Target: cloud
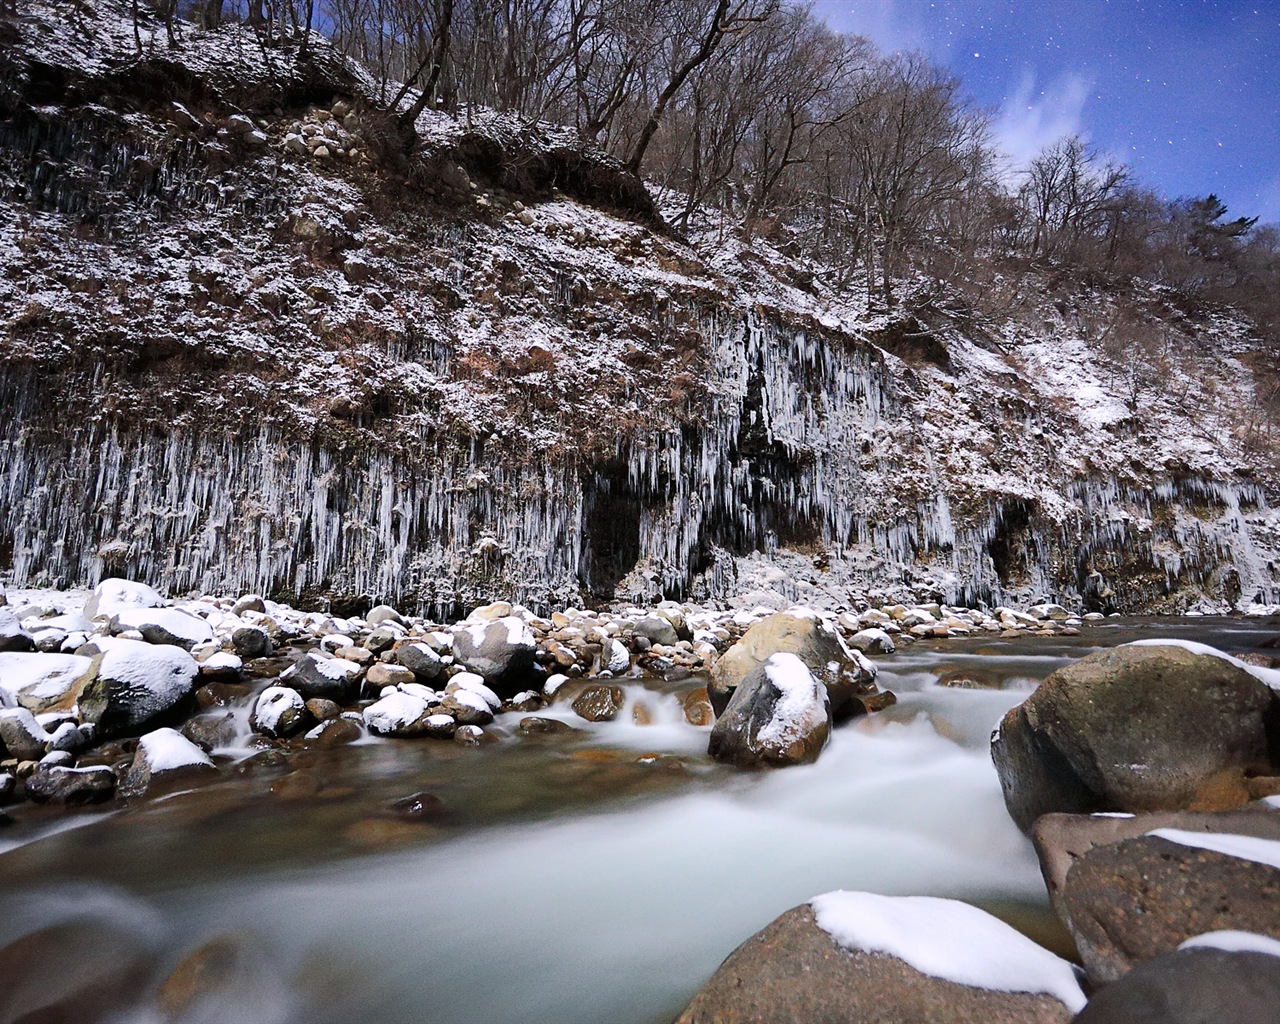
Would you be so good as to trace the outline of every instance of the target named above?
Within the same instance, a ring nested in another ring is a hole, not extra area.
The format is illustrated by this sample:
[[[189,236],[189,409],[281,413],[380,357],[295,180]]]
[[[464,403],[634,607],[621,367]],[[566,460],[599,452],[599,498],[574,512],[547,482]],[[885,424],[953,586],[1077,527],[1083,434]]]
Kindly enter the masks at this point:
[[[1045,147],[1067,135],[1086,134],[1083,127],[1083,110],[1093,83],[1082,75],[1070,73],[1057,77],[1044,89],[1038,89],[1034,71],[1025,71],[1016,89],[1002,104],[994,126],[997,145],[1010,159],[1014,168],[1021,169]]]
[[[820,16],[836,29],[865,36],[886,53],[929,49],[930,41],[921,4],[908,0],[818,0],[815,9]]]

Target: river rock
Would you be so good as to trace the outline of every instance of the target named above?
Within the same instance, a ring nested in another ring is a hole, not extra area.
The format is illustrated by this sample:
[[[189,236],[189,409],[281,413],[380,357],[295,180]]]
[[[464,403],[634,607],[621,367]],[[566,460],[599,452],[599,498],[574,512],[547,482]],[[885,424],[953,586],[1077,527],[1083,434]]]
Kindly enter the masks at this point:
[[[31,711],[25,708],[0,709],[0,747],[7,751],[9,756],[21,760],[38,760],[46,751],[46,746],[50,737]]]
[[[110,767],[100,766],[78,768],[55,766],[40,766],[25,782],[26,792],[29,798],[38,803],[50,803],[71,807],[103,802],[112,798],[115,793],[117,782],[116,776]]]
[[[676,1024],[920,1024],[1066,1024],[1085,1001],[1069,965],[982,911],[950,900],[874,896],[864,893],[829,893],[782,915],[731,954],[685,1009]],[[845,916],[854,927],[840,927]]]
[[[100,582],[86,602],[83,611],[84,616],[89,619],[104,617],[110,618],[130,610],[163,607],[166,600],[148,585],[118,578],[110,578]]]
[[[348,745],[356,742],[363,738],[364,732],[356,722],[344,717],[338,717],[322,721],[304,735],[304,739],[319,748],[329,748]]]
[[[1244,930],[1280,939],[1280,841],[1245,835],[1160,829],[1152,834],[1092,848],[1069,869],[1059,902],[1089,977],[1096,986],[1115,981],[1138,963],[1175,950],[1180,943],[1203,933],[1222,930]],[[1265,820],[1271,816],[1262,812],[1255,817]]]
[[[484,697],[467,689],[458,688],[446,695],[437,710],[453,718],[457,724],[466,724],[483,726],[493,721],[493,710]]]
[[[503,702],[492,689],[487,686],[482,677],[474,673],[468,672],[461,672],[452,676],[444,690],[445,695],[451,694],[461,690],[466,690],[482,698],[491,711],[497,712],[501,707]]]
[[[687,693],[684,697],[682,702],[684,717],[689,724],[696,726],[709,726],[713,724],[715,715],[706,686],[699,686]]]
[[[371,626],[377,626],[387,622],[392,622],[403,626],[404,621],[401,615],[394,607],[384,604],[375,606],[365,615],[365,621]]]
[[[117,638],[98,638],[93,642],[102,653],[95,676],[84,685],[78,702],[82,720],[96,724],[104,736],[128,732],[188,702],[192,695],[198,672],[197,663],[190,655],[178,647]]]
[[[26,633],[21,624],[14,614],[8,607],[0,606],[0,652],[17,652],[30,651],[34,645],[31,637]]]
[[[23,935],[0,949],[0,1021],[26,1024],[77,1024],[114,1018],[111,1010],[138,997],[146,985],[150,956],[138,935],[120,926],[85,916],[73,918]]]
[[[615,676],[625,675],[629,671],[631,664],[631,656],[626,646],[616,639],[607,639],[602,647],[602,658],[603,668],[610,672]]]
[[[1070,867],[1095,848],[1142,836],[1158,828],[1174,828],[1186,831],[1213,833],[1237,833],[1280,841],[1280,814],[1267,814],[1251,809],[1225,812],[1196,812],[1186,811],[1152,812],[1135,815],[1098,814],[1094,815],[1048,814],[1037,819],[1031,833],[1050,901],[1059,917],[1065,919],[1065,911],[1061,906],[1061,896]]]
[[[322,653],[311,651],[280,676],[280,680],[297,690],[306,697],[321,697],[345,704],[355,697],[363,669],[354,662],[340,658],[326,658]]]
[[[396,686],[415,683],[417,678],[414,672],[401,665],[378,662],[369,667],[366,674],[366,684],[376,693],[386,686]]]
[[[181,734],[207,752],[234,744],[237,738],[237,732],[234,715],[227,711],[213,711],[192,718],[182,725]]]
[[[131,798],[187,785],[207,776],[216,775],[216,769],[211,759],[201,748],[172,728],[162,728],[143,735],[139,740],[137,751],[119,787],[119,796]]]
[[[15,704],[36,713],[67,708],[74,704],[93,667],[92,658],[68,654],[52,654],[28,652],[0,652],[0,706]]]
[[[517,726],[517,730],[520,734],[528,736],[545,735],[573,732],[574,728],[566,722],[558,719],[553,719],[537,716],[529,716],[521,719]]]
[[[633,630],[636,635],[645,637],[653,644],[661,644],[667,646],[673,646],[678,643],[680,638],[674,625],[665,617],[658,615],[647,615],[638,620],[633,626]]]
[[[590,722],[611,721],[620,713],[625,700],[625,692],[621,686],[613,685],[592,685],[583,690],[571,704],[573,711],[580,717]]]
[[[207,621],[180,609],[179,608],[131,608],[120,611],[112,618],[112,632],[137,630],[148,643],[177,646],[189,651],[196,645],[213,639],[213,631]]]
[[[1267,737],[1280,729],[1280,705],[1270,688],[1231,659],[1164,645],[1129,645],[1094,653],[1053,673],[1025,702],[1007,712],[991,745],[1009,813],[1025,833],[1039,815],[1051,812],[1134,812],[1163,809],[1223,809],[1243,805],[1249,798],[1247,776],[1276,774]]]
[[[272,652],[273,646],[270,636],[265,629],[255,625],[246,625],[235,629],[232,634],[232,644],[236,653],[244,658],[253,659],[269,656]]]
[[[1251,951],[1226,950],[1195,946],[1138,965],[1124,976],[1095,994],[1073,1024],[1273,1024],[1280,1013],[1280,954]]]
[[[266,610],[265,603],[262,597],[256,594],[246,594],[237,599],[232,606],[232,613],[239,618],[250,612],[265,614]]]
[[[243,662],[240,656],[224,651],[215,651],[198,662],[199,679],[202,684],[210,682],[235,683],[239,681],[243,673]]]
[[[509,697],[522,690],[539,684],[543,677],[536,661],[537,645],[533,634],[523,620],[511,614],[493,621],[477,621],[464,623],[455,628],[453,647],[455,659],[467,669],[481,676],[500,696]]]
[[[313,723],[302,695],[294,688],[282,686],[271,686],[262,691],[256,700],[250,720],[250,726],[255,731],[274,738],[287,738],[305,730]]]
[[[896,646],[893,640],[885,630],[877,627],[869,627],[856,632],[849,640],[849,646],[867,655],[886,655],[893,654],[896,650]]]
[[[833,627],[806,608],[771,615],[753,624],[716,662],[708,686],[710,700],[718,715],[724,714],[734,689],[742,683],[750,672],[776,652],[796,655],[826,687],[830,698],[834,719],[839,720],[845,717],[849,697],[872,686],[877,673],[875,666],[860,652],[848,649]]]
[[[746,767],[783,766],[815,762],[828,740],[832,724],[831,705],[827,689],[796,654],[778,653],[752,669],[734,690],[728,705],[712,727],[708,750],[714,759]]]
[[[438,653],[425,643],[407,643],[396,648],[395,653],[397,662],[414,673],[418,678],[431,681],[439,677],[444,667],[444,661]]]
[[[428,731],[427,721],[434,711],[425,699],[416,695],[397,690],[388,694],[364,709],[363,716],[365,724],[372,732],[382,735],[403,738],[425,735]]]

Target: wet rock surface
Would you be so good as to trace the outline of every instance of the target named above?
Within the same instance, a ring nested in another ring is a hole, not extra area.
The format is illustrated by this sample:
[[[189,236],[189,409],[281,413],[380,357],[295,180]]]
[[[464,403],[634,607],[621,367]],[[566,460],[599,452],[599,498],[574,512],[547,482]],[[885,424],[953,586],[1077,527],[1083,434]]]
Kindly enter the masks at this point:
[[[1169,645],[1124,647],[1098,652],[1052,674],[1028,699],[1005,716],[991,748],[1009,811],[1024,832],[1044,813],[1133,812],[1167,809],[1229,809],[1249,801],[1248,777],[1277,773],[1271,739],[1280,729],[1280,701],[1267,685],[1230,660]]]

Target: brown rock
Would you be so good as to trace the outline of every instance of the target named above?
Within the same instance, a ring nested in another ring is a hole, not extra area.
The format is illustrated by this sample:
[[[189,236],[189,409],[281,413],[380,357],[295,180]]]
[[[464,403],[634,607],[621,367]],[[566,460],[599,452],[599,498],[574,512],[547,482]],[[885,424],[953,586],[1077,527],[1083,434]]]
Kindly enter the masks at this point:
[[[623,687],[615,685],[595,685],[588,687],[580,693],[571,705],[574,712],[584,719],[594,722],[613,720],[621,710],[625,697]]]
[[[1093,848],[1069,869],[1059,901],[1089,977],[1096,986],[1119,979],[1136,964],[1173,951],[1188,938],[1216,930],[1252,931],[1280,939],[1280,869],[1151,835]],[[1268,813],[1249,816],[1266,820]]]
[[[683,705],[685,718],[688,723],[695,726],[704,726],[711,725],[714,721],[715,717],[706,686],[700,686],[690,691],[684,696]]]
[[[733,952],[694,998],[675,1024],[935,1024],[1065,1024],[1073,1018],[1070,1010],[1048,995],[981,990],[926,975],[893,956],[844,950],[816,924],[811,908],[807,905],[791,909]]]

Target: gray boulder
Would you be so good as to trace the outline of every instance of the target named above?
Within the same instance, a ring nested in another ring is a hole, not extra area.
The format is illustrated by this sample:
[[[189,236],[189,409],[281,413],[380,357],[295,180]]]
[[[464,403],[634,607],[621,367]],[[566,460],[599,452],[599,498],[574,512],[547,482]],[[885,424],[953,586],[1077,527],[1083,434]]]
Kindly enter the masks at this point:
[[[340,658],[329,658],[313,650],[300,659],[289,669],[280,675],[280,681],[299,691],[304,697],[323,697],[345,705],[357,696],[363,669],[355,662]]]
[[[1073,1024],[1274,1024],[1280,1017],[1280,956],[1257,952],[1239,952],[1208,948],[1188,948],[1138,965],[1124,977],[1095,993]]]
[[[270,636],[267,631],[258,626],[249,625],[236,628],[232,634],[232,643],[236,654],[244,658],[255,659],[269,656],[272,652],[273,646]]]
[[[412,671],[418,678],[430,681],[439,677],[445,666],[441,656],[426,643],[407,643],[395,648],[396,661],[402,666]]]
[[[502,697],[510,697],[525,689],[540,686],[544,674],[535,661],[537,650],[535,637],[523,620],[516,616],[506,616],[493,621],[481,620],[462,624],[454,630],[454,654],[457,661],[470,671],[479,675]]]
[[[708,750],[714,759],[746,767],[782,766],[810,763],[816,760],[829,739],[832,722],[831,707],[827,689],[795,654],[779,653],[752,669],[734,691],[727,707],[712,728]]]
[[[14,614],[8,607],[0,606],[0,652],[15,651],[30,651],[34,645],[31,637],[26,633],[21,624]]]
[[[1181,808],[1222,809],[1243,805],[1249,798],[1248,777],[1276,774],[1269,737],[1280,734],[1280,702],[1264,683],[1230,660],[1169,645],[1129,646],[1094,653],[1052,674],[1025,702],[1007,712],[991,744],[1009,813],[1024,832],[1044,813],[1133,812]]]
[[[206,753],[197,745],[171,728],[163,728],[146,734],[140,738],[136,753],[119,787],[119,795],[128,798],[172,790],[176,787],[188,785],[216,775],[216,768]]]
[[[47,803],[65,806],[78,806],[110,800],[114,796],[117,783],[115,774],[109,767],[101,766],[78,768],[50,766],[41,765],[26,781],[25,786],[28,797],[38,803]]]
[[[251,728],[256,732],[275,738],[288,738],[311,727],[314,721],[305,701],[298,691],[290,687],[274,686],[264,689],[257,699],[250,720]]]
[[[78,702],[82,720],[97,725],[103,736],[128,732],[190,701],[198,673],[198,665],[190,654],[178,647],[116,638],[94,642],[104,647],[96,675],[84,685]]]

